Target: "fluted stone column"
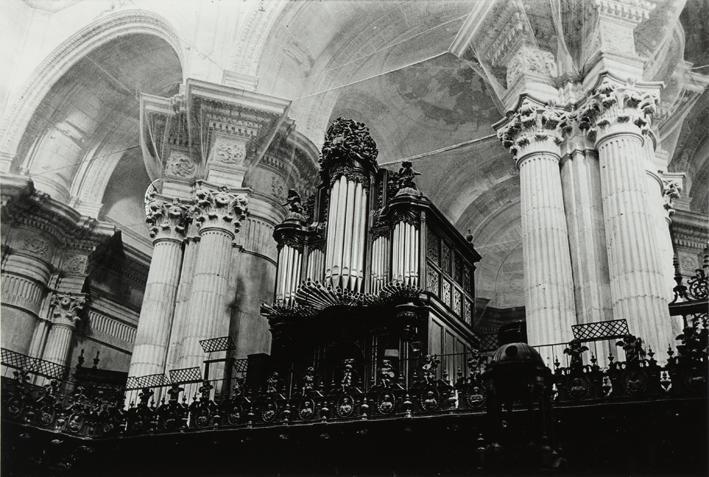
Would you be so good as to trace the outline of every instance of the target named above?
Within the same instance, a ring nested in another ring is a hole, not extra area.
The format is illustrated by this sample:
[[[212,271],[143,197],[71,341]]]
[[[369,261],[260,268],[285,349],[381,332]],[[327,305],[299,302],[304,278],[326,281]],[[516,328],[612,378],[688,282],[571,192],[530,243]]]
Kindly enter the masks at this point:
[[[154,246],[132,355],[128,375],[137,377],[164,373],[175,305],[175,300],[182,262],[182,240],[184,236],[187,216],[187,207],[176,200],[169,202],[162,198],[155,197],[148,203],[146,221],[151,225],[150,232]]]
[[[601,84],[590,97],[580,112],[581,121],[595,134],[601,170],[601,190],[607,243],[612,306],[614,319],[627,319],[631,333],[641,338],[660,354],[674,339],[668,314],[667,301],[662,289],[662,271],[654,223],[647,191],[645,165],[646,154],[643,144],[643,135],[649,125],[657,100],[653,90],[644,91],[632,85],[626,85],[604,78]]]
[[[667,203],[665,194],[666,192],[674,196],[679,196],[679,191],[674,188],[668,189],[662,177],[662,173],[658,168],[655,156],[655,143],[653,133],[649,132],[644,138],[643,148],[645,155],[644,163],[646,174],[645,181],[648,200],[648,209],[651,214],[656,236],[657,249],[663,274],[662,285],[662,290],[668,302],[672,300],[674,285],[673,248],[670,233],[670,212],[666,207]]]
[[[565,154],[561,168],[561,176],[569,239],[570,252],[573,271],[577,322],[584,323],[612,320],[612,315],[606,246],[600,188],[600,170],[597,153],[593,148],[593,143],[575,127],[565,142]]]
[[[510,149],[519,168],[521,188],[522,232],[525,279],[525,301],[528,342],[533,345],[567,342],[572,338],[571,325],[575,324],[575,311],[573,281],[569,249],[567,228],[559,167],[562,117],[559,111],[524,99],[517,112],[496,126],[498,134],[504,145]]]
[[[180,355],[180,350],[183,338],[185,333],[192,285],[192,279],[199,246],[199,230],[196,223],[191,222],[188,226],[184,244],[182,264],[176,295],[175,308],[166,364],[166,372],[172,369],[178,368],[177,360]]]
[[[247,201],[245,197],[231,192],[224,185],[215,191],[202,184],[196,191],[195,211],[193,218],[199,225],[200,240],[194,270],[185,333],[180,346],[180,355],[178,359],[178,368],[201,366],[205,355],[199,343],[200,340],[227,335],[230,318],[228,307],[233,297],[228,297],[229,283],[229,269],[232,262],[232,242],[246,213]]]
[[[79,315],[86,303],[86,296],[78,294],[62,293],[56,293],[52,298],[52,325],[48,334],[46,344],[44,348],[43,359],[65,366],[66,366],[70,350],[73,334],[80,317]]]

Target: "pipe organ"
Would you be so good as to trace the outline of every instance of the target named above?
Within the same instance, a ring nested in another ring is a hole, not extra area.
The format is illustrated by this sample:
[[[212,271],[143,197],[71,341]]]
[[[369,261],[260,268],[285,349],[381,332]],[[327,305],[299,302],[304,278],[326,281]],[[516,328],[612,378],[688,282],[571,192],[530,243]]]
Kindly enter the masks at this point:
[[[410,162],[403,162],[397,172],[378,167],[376,145],[364,124],[339,118],[328,128],[320,161],[321,184],[315,194],[304,203],[296,190],[288,192],[286,219],[273,230],[278,247],[278,266],[274,303],[262,306],[262,314],[268,318],[273,336],[273,356],[301,357],[304,363],[327,365],[344,358],[361,363],[363,373],[371,375],[384,355],[400,360],[400,372],[407,373],[407,360],[418,353],[445,355],[444,365],[451,376],[465,366],[463,356],[478,347],[478,339],[473,330],[475,264],[480,258],[470,241],[466,240],[418,188],[415,182],[416,172]]]

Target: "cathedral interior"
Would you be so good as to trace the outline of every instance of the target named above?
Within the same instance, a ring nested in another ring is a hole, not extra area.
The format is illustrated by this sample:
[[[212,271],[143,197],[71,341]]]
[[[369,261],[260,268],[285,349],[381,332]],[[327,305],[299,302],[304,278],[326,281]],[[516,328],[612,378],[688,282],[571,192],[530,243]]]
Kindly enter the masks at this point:
[[[709,361],[709,0],[4,0],[0,5],[0,56],[6,66],[0,84],[2,470],[10,475],[452,475],[494,474],[707,475],[707,368]]]

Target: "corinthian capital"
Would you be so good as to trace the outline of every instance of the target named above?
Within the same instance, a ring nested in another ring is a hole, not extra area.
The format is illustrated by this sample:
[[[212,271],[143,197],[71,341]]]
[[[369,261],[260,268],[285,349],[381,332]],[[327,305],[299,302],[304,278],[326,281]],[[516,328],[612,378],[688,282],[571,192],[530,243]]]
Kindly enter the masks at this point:
[[[63,325],[73,327],[80,318],[79,314],[86,304],[87,300],[86,296],[81,294],[61,293],[55,293],[52,297],[51,303],[53,307],[53,316],[55,325]]]
[[[681,197],[682,187],[682,182],[680,178],[674,177],[662,177],[663,189],[663,205],[666,212],[666,217],[668,220],[675,211],[674,204],[675,199],[679,199]]]
[[[518,165],[526,157],[534,153],[551,153],[559,156],[561,151],[559,147],[563,140],[563,133],[568,127],[569,121],[568,112],[549,106],[536,103],[526,97],[515,113],[505,120],[495,125],[498,137],[505,147],[509,149]]]
[[[603,139],[618,133],[647,134],[653,117],[656,112],[659,101],[659,95],[656,88],[644,88],[628,83],[623,84],[605,77],[600,84],[592,93],[579,110],[579,128],[588,129],[591,136],[598,143]]]
[[[246,218],[248,201],[246,196],[232,192],[225,186],[221,186],[216,190],[209,189],[200,185],[195,194],[194,212],[194,219],[199,225],[202,231],[211,228],[216,228],[221,229],[233,234],[238,232],[242,221]]]
[[[165,239],[170,239],[179,240],[183,238],[188,221],[188,206],[175,199],[170,201],[155,197],[146,202],[146,221],[150,226],[150,235],[154,240]]]

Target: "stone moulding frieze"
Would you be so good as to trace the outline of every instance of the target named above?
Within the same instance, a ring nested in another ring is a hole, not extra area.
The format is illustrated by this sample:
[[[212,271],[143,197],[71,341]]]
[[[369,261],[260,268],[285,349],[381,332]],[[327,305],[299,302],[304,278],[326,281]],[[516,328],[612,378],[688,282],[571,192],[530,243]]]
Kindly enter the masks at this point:
[[[99,338],[111,338],[111,341],[117,341],[123,344],[123,348],[127,351],[130,351],[135,340],[136,330],[136,326],[124,322],[116,318],[91,308],[88,313],[90,334]]]
[[[38,286],[37,282],[28,278],[11,273],[7,273],[3,272],[2,280],[0,281],[2,292],[2,305],[15,307],[27,310],[37,315],[41,307],[43,295],[44,286]]]

